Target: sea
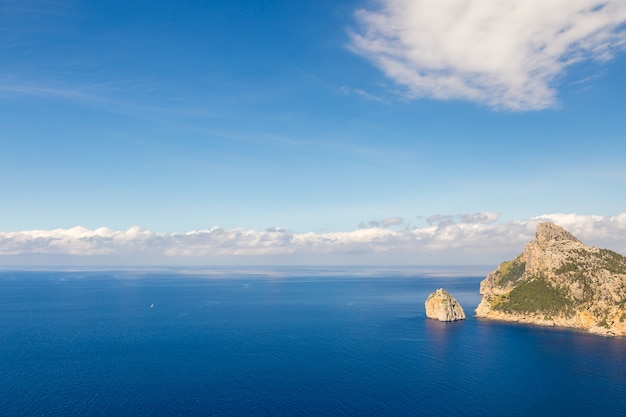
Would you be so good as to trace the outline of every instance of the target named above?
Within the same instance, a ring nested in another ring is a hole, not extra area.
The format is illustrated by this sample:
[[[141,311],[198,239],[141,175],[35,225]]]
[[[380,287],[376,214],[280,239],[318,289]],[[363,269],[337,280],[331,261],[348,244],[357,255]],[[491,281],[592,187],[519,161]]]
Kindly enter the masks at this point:
[[[474,268],[324,267],[229,268],[0,270],[0,416],[570,416],[626,416],[626,338],[607,338],[569,330],[474,319],[473,311],[480,301],[479,284],[485,273]],[[467,321],[444,323],[425,318],[424,300],[440,286],[457,298],[468,315]]]

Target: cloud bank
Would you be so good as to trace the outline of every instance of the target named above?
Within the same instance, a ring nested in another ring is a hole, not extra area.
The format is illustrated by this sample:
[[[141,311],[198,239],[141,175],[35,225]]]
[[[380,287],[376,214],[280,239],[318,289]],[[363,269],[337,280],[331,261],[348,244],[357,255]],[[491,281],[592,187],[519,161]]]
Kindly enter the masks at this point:
[[[0,233],[0,262],[6,265],[17,259],[26,260],[33,256],[62,257],[75,259],[97,257],[102,260],[125,257],[137,263],[177,264],[193,258],[200,263],[230,262],[237,263],[249,258],[266,258],[277,264],[288,262],[336,263],[353,264],[357,263],[443,264],[494,264],[517,255],[522,251],[524,244],[533,239],[537,222],[552,221],[566,228],[586,243],[626,253],[626,212],[613,217],[571,214],[553,214],[538,216],[525,220],[497,223],[498,213],[485,212],[454,216],[431,216],[428,220],[429,226],[397,230],[384,226],[403,223],[400,218],[389,218],[394,220],[366,222],[370,227],[344,232],[314,233],[293,233],[280,227],[264,230],[214,228],[183,233],[157,233],[135,227],[120,232],[104,228],[92,230],[80,227],[68,229],[40,230]]]
[[[505,0],[495,1],[473,0],[379,0],[377,10],[360,10],[355,14],[360,27],[351,34],[353,51],[367,58],[383,71],[386,76],[406,88],[410,98],[427,97],[438,99],[462,99],[482,103],[492,107],[513,110],[542,109],[556,105],[555,83],[568,66],[586,60],[606,61],[626,45],[626,2],[619,0],[598,1],[594,0]]]

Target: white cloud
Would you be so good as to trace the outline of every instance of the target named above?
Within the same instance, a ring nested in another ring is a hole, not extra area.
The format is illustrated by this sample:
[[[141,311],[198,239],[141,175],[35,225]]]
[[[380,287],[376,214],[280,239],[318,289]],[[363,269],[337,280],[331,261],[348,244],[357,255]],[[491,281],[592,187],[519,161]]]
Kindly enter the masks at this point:
[[[0,232],[0,263],[8,264],[12,258],[37,255],[56,256],[70,256],[76,259],[96,256],[113,257],[126,256],[140,265],[146,259],[160,264],[179,263],[195,257],[208,264],[215,259],[243,259],[247,257],[269,257],[279,263],[295,259],[320,263],[359,263],[458,264],[485,264],[496,263],[516,256],[534,236],[536,224],[542,221],[552,221],[566,228],[586,243],[626,253],[626,212],[613,217],[571,214],[555,214],[543,215],[524,220],[496,223],[497,214],[488,212],[454,216],[437,216],[447,220],[429,226],[398,230],[380,227],[363,228],[347,232],[309,233],[295,233],[279,228],[263,230],[214,228],[183,233],[156,233],[135,227],[122,231],[114,231],[107,228],[92,230],[76,227],[70,229],[38,230],[15,232]]]
[[[497,0],[380,0],[378,10],[360,10],[355,14],[361,26],[352,35],[352,49],[370,60],[384,72],[386,76],[405,87],[410,97],[429,97],[437,99],[461,99],[479,102],[493,107],[514,110],[542,109],[556,105],[555,83],[568,66],[587,59],[607,60],[626,44],[626,3],[622,0]]]

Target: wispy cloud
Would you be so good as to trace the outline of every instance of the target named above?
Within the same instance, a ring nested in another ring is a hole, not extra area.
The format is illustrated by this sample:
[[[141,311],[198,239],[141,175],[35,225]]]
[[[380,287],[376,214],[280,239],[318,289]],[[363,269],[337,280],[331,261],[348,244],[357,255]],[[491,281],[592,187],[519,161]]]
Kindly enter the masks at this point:
[[[366,228],[388,228],[390,227],[406,225],[405,219],[398,217],[392,217],[379,220],[373,220],[359,223],[359,228],[363,229]]]
[[[456,215],[433,215],[426,218],[426,221],[431,225],[446,226],[457,223],[457,222],[467,224],[487,224],[492,223],[498,220],[500,216],[500,213],[494,212],[482,212],[480,213],[471,213]]]
[[[104,100],[85,89],[65,87],[54,87],[42,85],[17,83],[8,81],[0,77],[0,94],[41,98],[54,99],[66,101],[92,104],[95,103],[103,102]]]
[[[379,0],[377,10],[359,10],[356,14],[360,27],[352,33],[351,49],[370,60],[384,72],[386,76],[407,88],[408,95],[413,98],[426,97],[438,99],[462,99],[482,103],[492,107],[513,110],[541,109],[553,106],[557,104],[555,83],[567,67],[575,63],[590,59],[602,61],[609,59],[626,45],[626,3],[621,0],[610,0],[599,2],[595,0],[510,0],[486,2],[482,0]]]
[[[389,100],[383,97],[373,94],[361,89],[356,88],[352,88],[344,86],[342,86],[337,89],[341,94],[348,95],[354,95],[371,101],[375,101],[381,103],[388,104]]]
[[[407,262],[419,263],[478,264],[496,263],[518,254],[526,243],[533,239],[537,222],[552,221],[566,228],[587,243],[626,253],[626,212],[615,216],[603,216],[568,214],[547,214],[524,220],[497,223],[494,213],[474,213],[469,215],[439,216],[440,221],[426,227],[396,230],[385,226],[404,223],[401,218],[392,218],[370,223],[369,227],[347,232],[310,233],[294,233],[282,228],[272,228],[267,230],[214,228],[180,233],[156,233],[136,227],[117,232],[107,228],[91,230],[79,227],[69,229],[39,230],[0,233],[0,261],[4,257],[30,255],[75,256],[80,257],[125,255],[158,258],[160,263],[194,257],[203,257],[209,264],[214,257],[232,257],[237,258],[268,256],[279,261],[293,257],[322,256],[331,256],[344,262],[367,261],[371,258],[396,260],[401,253]]]

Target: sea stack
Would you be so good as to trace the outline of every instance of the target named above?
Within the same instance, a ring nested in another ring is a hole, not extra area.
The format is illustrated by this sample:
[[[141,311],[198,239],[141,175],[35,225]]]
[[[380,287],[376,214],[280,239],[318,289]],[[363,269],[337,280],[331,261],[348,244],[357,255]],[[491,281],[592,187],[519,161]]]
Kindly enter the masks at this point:
[[[466,316],[463,309],[456,299],[443,289],[441,288],[432,293],[431,293],[425,302],[426,316],[429,318],[447,322],[452,321],[462,320],[466,318]]]
[[[480,283],[482,299],[475,312],[477,317],[539,325],[568,327],[606,336],[626,335],[626,257],[612,251],[586,245],[566,230],[552,223],[538,223],[534,240],[527,244],[523,252],[515,259],[502,263]]]

